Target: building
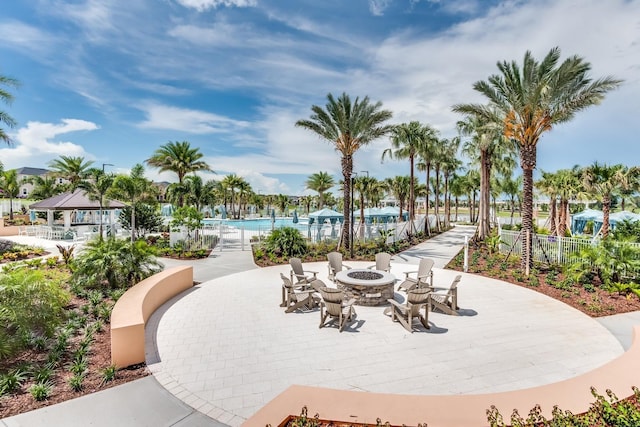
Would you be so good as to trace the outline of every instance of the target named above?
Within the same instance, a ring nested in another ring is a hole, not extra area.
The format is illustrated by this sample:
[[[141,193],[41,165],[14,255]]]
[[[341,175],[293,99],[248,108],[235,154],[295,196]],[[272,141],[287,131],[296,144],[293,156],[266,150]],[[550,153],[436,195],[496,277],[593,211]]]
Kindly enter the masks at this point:
[[[23,198],[28,198],[35,186],[27,180],[35,176],[41,176],[50,173],[48,169],[29,167],[23,167],[16,170],[17,174],[17,180],[20,186],[19,195],[18,197]]]

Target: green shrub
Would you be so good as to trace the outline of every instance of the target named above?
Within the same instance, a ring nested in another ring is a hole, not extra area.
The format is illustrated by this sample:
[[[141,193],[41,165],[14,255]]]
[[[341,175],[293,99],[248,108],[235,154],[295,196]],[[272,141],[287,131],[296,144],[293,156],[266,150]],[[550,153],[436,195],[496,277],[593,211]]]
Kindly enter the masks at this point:
[[[128,287],[154,274],[162,269],[161,264],[155,258],[156,251],[143,240],[133,242],[112,238],[102,240],[98,239],[90,241],[85,248],[75,259],[75,270],[73,276],[73,282],[79,286],[83,286],[91,288],[98,288],[105,287],[109,288]]]
[[[36,401],[41,401],[45,400],[49,398],[53,387],[53,383],[49,381],[41,382],[34,384],[29,388],[29,392]]]
[[[75,374],[68,379],[68,382],[70,389],[76,392],[82,391],[83,387],[83,383],[85,378],[85,374],[79,373],[81,374]]]
[[[0,342],[6,343],[0,346],[0,360],[25,346],[20,337],[29,337],[35,334],[47,337],[52,336],[56,328],[64,319],[64,308],[70,300],[70,295],[65,291],[54,281],[45,279],[41,271],[22,268],[0,274]]]
[[[10,372],[0,375],[0,396],[16,391],[22,384],[26,380],[27,376],[27,372],[23,370],[19,369],[15,369]]]
[[[300,231],[292,227],[284,227],[279,229],[273,230],[271,234],[266,239],[264,244],[266,251],[277,256],[289,257],[302,255],[306,252],[307,248],[306,242]]]
[[[103,385],[115,379],[117,374],[117,370],[116,366],[112,364],[112,365],[106,367],[101,370],[102,379],[102,383]]]

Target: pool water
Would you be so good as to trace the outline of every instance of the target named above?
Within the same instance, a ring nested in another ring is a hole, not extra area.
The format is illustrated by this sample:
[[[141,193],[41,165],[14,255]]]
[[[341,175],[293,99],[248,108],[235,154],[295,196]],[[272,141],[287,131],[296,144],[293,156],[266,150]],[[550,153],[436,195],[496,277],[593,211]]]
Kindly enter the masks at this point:
[[[204,219],[203,222],[206,225],[216,225],[221,224],[234,227],[239,229],[244,228],[245,230],[258,231],[269,229],[272,227],[272,220],[269,218],[238,220],[230,220],[212,219]],[[306,229],[308,225],[298,223],[294,225],[292,218],[276,218],[274,224],[275,228],[289,227],[302,228]]]

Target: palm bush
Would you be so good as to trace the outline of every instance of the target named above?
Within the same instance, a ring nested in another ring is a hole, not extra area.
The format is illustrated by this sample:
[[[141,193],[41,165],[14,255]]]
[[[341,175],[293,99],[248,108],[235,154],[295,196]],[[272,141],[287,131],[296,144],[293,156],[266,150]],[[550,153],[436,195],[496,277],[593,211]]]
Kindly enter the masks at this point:
[[[33,335],[40,335],[46,337],[52,336],[56,328],[64,319],[64,308],[70,300],[70,295],[55,281],[46,280],[41,271],[26,269],[14,269],[16,270],[0,274],[0,344],[0,360],[9,356],[29,343],[30,339]]]
[[[110,238],[105,240],[94,240],[88,243],[83,251],[75,259],[75,270],[73,276],[73,281],[77,286],[81,286],[94,288],[103,287],[111,288],[128,287],[160,271],[162,267],[155,257],[156,251],[143,240],[132,242],[124,240]]]
[[[303,255],[307,249],[307,245],[305,240],[301,233],[296,229],[292,227],[284,227],[279,229],[273,230],[271,234],[266,239],[264,244],[267,251],[277,255],[287,257]]]
[[[53,388],[53,384],[50,380],[45,382],[41,382],[34,384],[29,387],[29,392],[33,397],[36,401],[40,401],[48,399],[51,394]]]

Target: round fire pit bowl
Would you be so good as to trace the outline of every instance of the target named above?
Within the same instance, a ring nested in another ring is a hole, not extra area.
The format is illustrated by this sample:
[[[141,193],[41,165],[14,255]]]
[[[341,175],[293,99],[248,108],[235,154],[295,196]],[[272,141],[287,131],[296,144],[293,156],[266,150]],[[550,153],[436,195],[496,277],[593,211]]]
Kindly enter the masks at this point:
[[[373,306],[387,304],[387,299],[393,298],[394,294],[394,285],[397,278],[388,272],[368,269],[353,269],[351,270],[344,270],[336,274],[335,278],[338,288],[344,290],[349,298],[356,298],[356,305]]]

